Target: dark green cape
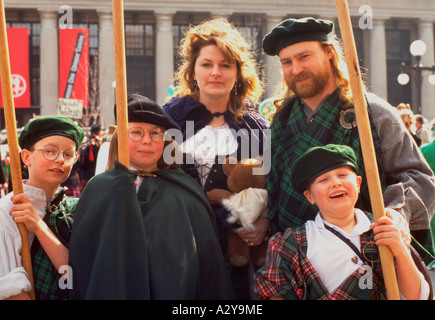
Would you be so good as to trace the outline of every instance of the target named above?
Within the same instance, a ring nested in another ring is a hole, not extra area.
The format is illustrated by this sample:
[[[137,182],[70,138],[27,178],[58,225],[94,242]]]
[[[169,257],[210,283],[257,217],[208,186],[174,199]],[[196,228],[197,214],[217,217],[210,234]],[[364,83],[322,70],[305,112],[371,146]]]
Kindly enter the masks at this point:
[[[230,281],[214,227],[214,216],[205,196],[194,180],[180,170],[162,170],[155,173],[157,177],[145,177],[137,195],[135,188],[135,176],[121,164],[117,163],[114,168],[91,179],[84,191],[77,206],[71,239],[69,264],[72,269],[73,287],[70,293],[70,299],[166,299],[170,300],[199,299],[233,299],[233,293]]]

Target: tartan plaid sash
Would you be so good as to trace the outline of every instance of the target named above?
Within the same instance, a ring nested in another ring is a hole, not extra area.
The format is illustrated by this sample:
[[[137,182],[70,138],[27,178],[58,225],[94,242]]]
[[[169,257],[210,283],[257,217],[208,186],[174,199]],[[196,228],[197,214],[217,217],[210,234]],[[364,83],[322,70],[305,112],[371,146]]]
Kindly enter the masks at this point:
[[[360,236],[360,249],[368,259],[374,261],[373,265],[369,265],[365,262],[366,269],[358,268],[333,292],[328,292],[317,273],[306,256],[308,247],[305,227],[300,227],[294,231],[294,237],[297,243],[300,265],[304,283],[302,291],[296,290],[300,294],[299,299],[304,300],[386,300],[386,294],[383,282],[382,269],[380,261],[378,248],[374,243],[373,239],[374,235],[371,230],[365,233]],[[364,274],[363,270],[371,270]]]
[[[347,129],[340,124],[340,117],[345,119],[348,124],[357,119],[352,111],[343,116],[339,113],[344,110],[339,99],[339,89],[336,89],[327,99],[316,115],[307,124],[303,112],[303,103],[299,98],[293,97],[284,102],[282,109],[275,116],[271,128],[272,132],[270,145],[272,158],[271,165],[271,170],[267,177],[267,188],[269,192],[269,217],[273,232],[283,231],[289,227],[295,228],[301,225],[306,221],[314,219],[318,210],[316,206],[310,204],[303,195],[293,188],[290,177],[292,167],[296,159],[311,147],[332,143],[350,146],[355,152],[358,162],[358,172],[363,178],[359,200],[356,206],[362,210],[371,212],[371,208],[366,177],[358,131],[357,127]],[[380,144],[375,127],[370,118],[370,122],[380,175],[381,185],[385,188],[385,177],[379,165]]]

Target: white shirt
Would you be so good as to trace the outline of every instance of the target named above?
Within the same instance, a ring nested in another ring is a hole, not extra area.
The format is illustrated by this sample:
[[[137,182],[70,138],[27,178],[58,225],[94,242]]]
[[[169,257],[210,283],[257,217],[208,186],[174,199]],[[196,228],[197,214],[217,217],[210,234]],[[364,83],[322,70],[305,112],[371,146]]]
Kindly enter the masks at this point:
[[[342,240],[325,228],[325,224],[335,229],[348,239],[360,250],[360,235],[369,230],[371,223],[367,216],[360,209],[355,209],[356,224],[350,235],[340,228],[323,220],[320,214],[317,215],[315,220],[310,220],[306,222],[306,228],[308,245],[307,256],[326,288],[330,293],[335,291],[336,288],[356,270],[360,268],[363,263],[352,249]],[[429,292],[429,286],[420,272],[421,284],[420,299],[427,299]]]
[[[27,274],[21,263],[21,255],[22,243],[20,234],[17,225],[10,214],[10,210],[12,203],[10,199],[13,194],[12,192],[0,199],[0,301],[10,296],[18,294],[24,291],[30,291],[31,287]],[[23,191],[33,203],[38,213],[42,218],[44,218],[47,201],[45,193],[42,189],[24,184]],[[30,247],[35,236],[32,232],[28,232],[29,237]]]
[[[108,160],[110,144],[110,141],[105,141],[101,146],[98,152],[96,164],[95,175],[99,174],[106,171],[107,164]]]
[[[225,156],[226,155],[232,154],[237,151],[238,145],[237,140],[232,131],[226,123],[223,126],[217,127],[206,126],[200,130],[193,136],[187,139],[182,143],[180,147],[183,153],[192,155],[198,165],[198,172],[200,176],[202,185],[204,185],[211,168],[215,161],[216,156],[221,155]]]

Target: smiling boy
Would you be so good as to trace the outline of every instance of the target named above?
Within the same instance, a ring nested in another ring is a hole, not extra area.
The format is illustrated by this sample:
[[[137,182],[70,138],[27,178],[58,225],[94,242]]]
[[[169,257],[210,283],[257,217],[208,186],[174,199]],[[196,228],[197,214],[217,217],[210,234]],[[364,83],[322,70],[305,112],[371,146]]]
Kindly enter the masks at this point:
[[[255,275],[256,286],[255,290],[260,299],[274,298],[297,299],[386,299],[377,245],[385,245],[390,248],[395,260],[399,290],[403,299],[427,299],[429,292],[429,285],[415,265],[398,229],[393,223],[389,212],[372,227],[371,215],[354,207],[359,195],[362,178],[356,174],[357,161],[353,150],[347,146],[329,144],[322,147],[314,147],[308,150],[296,161],[292,171],[292,185],[312,204],[317,206],[319,211],[314,220],[309,220],[301,227],[294,229],[288,228],[284,234],[278,233],[270,241],[267,262]],[[370,286],[362,286],[360,281],[368,281]],[[367,269],[373,272],[366,273]]]

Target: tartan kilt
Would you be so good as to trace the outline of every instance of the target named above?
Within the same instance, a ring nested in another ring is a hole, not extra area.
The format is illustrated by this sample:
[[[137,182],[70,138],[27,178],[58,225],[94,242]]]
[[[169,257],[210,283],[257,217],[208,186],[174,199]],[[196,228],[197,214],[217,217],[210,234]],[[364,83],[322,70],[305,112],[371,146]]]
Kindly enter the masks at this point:
[[[51,262],[48,256],[43,249],[36,237],[32,243],[31,254],[34,279],[35,295],[37,300],[58,300],[67,299],[68,289],[60,289],[59,282],[61,276],[57,271]],[[57,205],[57,209],[50,213],[48,209],[50,205],[47,208],[47,212],[43,220],[64,246],[69,247],[69,243],[73,221],[73,213],[75,209],[79,198],[66,197],[64,194],[61,202]]]

